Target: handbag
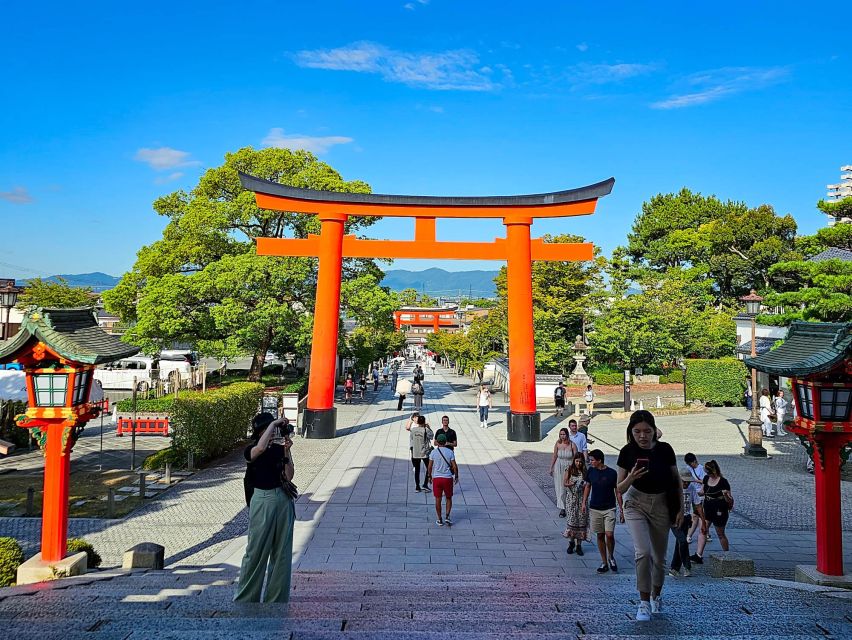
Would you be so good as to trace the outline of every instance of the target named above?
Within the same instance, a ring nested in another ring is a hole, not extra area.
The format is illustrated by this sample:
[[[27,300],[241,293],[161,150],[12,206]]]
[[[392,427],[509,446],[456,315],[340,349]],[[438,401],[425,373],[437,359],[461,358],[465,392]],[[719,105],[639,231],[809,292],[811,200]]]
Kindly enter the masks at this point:
[[[297,486],[292,481],[287,479],[284,475],[284,471],[282,469],[281,476],[281,485],[284,492],[287,495],[294,501],[298,500],[299,495]]]
[[[726,493],[722,495],[724,495],[725,501],[727,505],[728,510],[731,511],[734,509],[734,500],[733,496],[729,493]]]

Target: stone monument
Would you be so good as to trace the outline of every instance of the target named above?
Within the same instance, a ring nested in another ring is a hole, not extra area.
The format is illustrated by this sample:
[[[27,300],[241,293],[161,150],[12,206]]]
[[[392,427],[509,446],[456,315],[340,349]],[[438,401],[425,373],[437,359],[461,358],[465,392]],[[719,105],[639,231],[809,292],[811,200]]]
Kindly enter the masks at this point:
[[[568,378],[568,383],[572,385],[578,385],[585,386],[592,383],[592,380],[585,370],[583,364],[586,360],[585,352],[588,348],[581,336],[577,334],[574,346],[574,353],[573,358],[576,364],[574,370]]]

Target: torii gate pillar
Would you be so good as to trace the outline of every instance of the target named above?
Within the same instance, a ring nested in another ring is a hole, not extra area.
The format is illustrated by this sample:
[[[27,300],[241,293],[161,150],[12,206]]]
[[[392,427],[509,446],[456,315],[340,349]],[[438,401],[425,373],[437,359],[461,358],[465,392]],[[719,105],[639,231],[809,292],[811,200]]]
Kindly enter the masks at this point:
[[[255,192],[258,206],[270,210],[316,214],[321,222],[321,234],[300,238],[256,238],[259,255],[319,257],[319,265],[308,397],[303,426],[307,438],[333,438],[336,434],[336,413],[334,399],[342,265],[342,258],[408,258],[491,260],[506,261],[508,265],[509,381],[510,409],[507,415],[507,436],[511,441],[537,441],[541,439],[540,415],[536,408],[534,335],[533,330],[532,261],[577,261],[594,259],[594,247],[589,243],[547,243],[540,239],[531,239],[531,226],[534,218],[552,218],[592,214],[598,198],[611,192],[614,179],[567,191],[515,196],[452,197],[413,196],[328,192],[296,188],[240,174],[243,187]],[[508,234],[491,242],[453,242],[436,240],[436,221],[439,217],[469,219],[502,218]],[[415,240],[373,240],[344,235],[344,226],[349,216],[403,217],[415,219]]]

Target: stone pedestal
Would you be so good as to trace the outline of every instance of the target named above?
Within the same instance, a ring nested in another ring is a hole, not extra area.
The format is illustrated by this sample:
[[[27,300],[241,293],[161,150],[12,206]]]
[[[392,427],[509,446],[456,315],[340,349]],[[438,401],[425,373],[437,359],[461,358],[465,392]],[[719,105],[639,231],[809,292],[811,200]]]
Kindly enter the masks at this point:
[[[742,554],[727,552],[715,553],[710,555],[710,571],[712,576],[717,578],[726,577],[749,577],[755,575],[754,561],[750,558]]]
[[[132,569],[141,568],[162,570],[164,567],[164,547],[158,544],[152,543],[140,543],[130,548],[123,554],[122,565],[122,569]]]
[[[29,584],[85,574],[87,570],[87,556],[85,552],[79,552],[59,560],[50,562],[42,561],[42,556],[39,552],[18,567],[16,581],[17,585]]]
[[[795,569],[795,581],[799,582],[829,587],[834,587],[848,589],[852,589],[852,574],[846,573],[838,576],[822,574],[815,565],[797,565]]]

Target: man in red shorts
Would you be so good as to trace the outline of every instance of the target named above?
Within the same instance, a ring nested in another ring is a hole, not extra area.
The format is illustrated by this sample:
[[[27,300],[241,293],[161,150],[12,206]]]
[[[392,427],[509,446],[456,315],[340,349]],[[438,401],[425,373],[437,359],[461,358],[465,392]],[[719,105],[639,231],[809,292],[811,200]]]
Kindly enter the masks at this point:
[[[453,525],[450,517],[452,506],[453,486],[459,482],[459,473],[455,458],[454,451],[446,446],[447,438],[445,434],[439,431],[436,437],[437,447],[430,454],[428,466],[428,476],[432,478],[432,485],[437,517],[436,524],[442,527],[445,523],[449,526]],[[446,496],[446,516],[442,518],[442,496]]]

